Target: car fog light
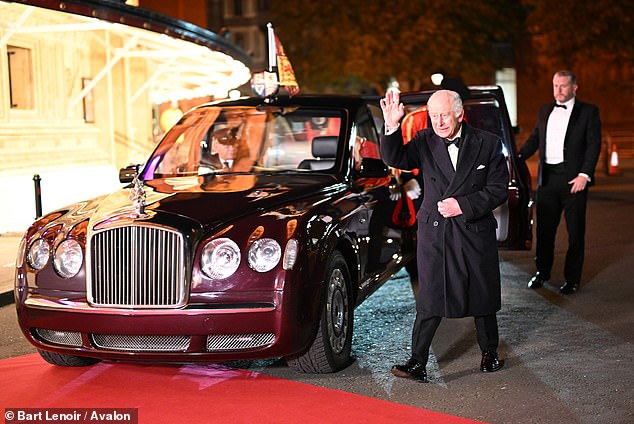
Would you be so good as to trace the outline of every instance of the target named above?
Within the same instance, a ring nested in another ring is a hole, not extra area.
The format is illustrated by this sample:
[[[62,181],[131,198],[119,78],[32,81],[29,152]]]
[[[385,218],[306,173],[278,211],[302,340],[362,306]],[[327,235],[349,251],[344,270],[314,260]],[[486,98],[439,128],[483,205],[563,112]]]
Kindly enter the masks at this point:
[[[219,238],[208,242],[203,249],[200,260],[202,272],[211,279],[222,279],[231,276],[238,268],[241,260],[240,255],[240,250],[237,244],[229,238]]]
[[[249,248],[248,255],[248,262],[250,267],[256,271],[261,272],[266,272],[274,268],[278,264],[281,257],[281,247],[276,240],[268,238],[257,239]]]
[[[48,243],[43,239],[38,239],[32,243],[29,249],[27,256],[27,261],[31,267],[37,270],[41,269],[45,266],[49,259],[50,255],[50,247]]]
[[[81,245],[75,239],[68,239],[59,244],[55,252],[54,259],[54,268],[59,275],[64,278],[70,278],[76,275],[81,268],[83,261],[83,253]]]
[[[293,238],[288,240],[284,253],[283,262],[283,269],[288,270],[292,269],[294,265],[297,258],[298,251],[299,245],[296,239]]]

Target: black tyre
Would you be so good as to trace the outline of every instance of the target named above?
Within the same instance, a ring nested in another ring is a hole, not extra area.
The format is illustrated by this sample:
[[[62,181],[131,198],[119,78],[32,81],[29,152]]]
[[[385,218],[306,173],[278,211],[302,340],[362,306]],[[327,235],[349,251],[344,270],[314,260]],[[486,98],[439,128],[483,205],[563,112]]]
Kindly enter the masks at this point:
[[[297,371],[307,373],[330,373],[338,371],[348,366],[352,361],[351,353],[353,326],[353,312],[354,304],[352,295],[350,274],[343,255],[335,250],[329,260],[324,279],[326,296],[324,302],[318,330],[316,336],[308,350],[300,354],[292,356],[286,358],[289,367]]]
[[[38,350],[38,352],[43,359],[47,362],[51,364],[59,366],[72,367],[79,367],[92,365],[101,361],[98,359],[78,356],[63,354],[42,350]]]

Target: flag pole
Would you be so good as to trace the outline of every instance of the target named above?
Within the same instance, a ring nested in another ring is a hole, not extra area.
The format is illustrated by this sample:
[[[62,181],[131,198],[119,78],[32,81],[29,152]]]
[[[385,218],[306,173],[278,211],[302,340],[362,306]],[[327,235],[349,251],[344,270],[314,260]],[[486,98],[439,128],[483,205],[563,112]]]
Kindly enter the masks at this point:
[[[268,53],[268,60],[269,72],[274,72],[277,65],[275,39],[273,27],[271,23],[267,23]]]

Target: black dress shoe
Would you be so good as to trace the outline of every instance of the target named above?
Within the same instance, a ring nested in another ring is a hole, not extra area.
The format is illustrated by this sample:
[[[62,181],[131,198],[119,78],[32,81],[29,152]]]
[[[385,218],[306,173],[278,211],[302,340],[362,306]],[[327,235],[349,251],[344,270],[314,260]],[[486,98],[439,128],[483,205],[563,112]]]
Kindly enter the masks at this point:
[[[409,378],[422,381],[423,382],[427,382],[426,365],[420,362],[413,358],[410,358],[406,364],[398,365],[394,365],[391,369],[391,373],[395,376],[403,378]]]
[[[481,364],[480,368],[482,372],[494,372],[500,370],[504,364],[504,360],[500,360],[498,357],[497,352],[493,351],[483,352],[482,357]]]
[[[547,278],[540,273],[541,272],[536,272],[531,278],[528,283],[528,288],[533,289],[535,289],[543,287],[543,283],[549,280],[549,278]]]
[[[579,284],[577,283],[564,282],[564,283],[559,289],[561,294],[572,294],[576,292],[579,288]]]

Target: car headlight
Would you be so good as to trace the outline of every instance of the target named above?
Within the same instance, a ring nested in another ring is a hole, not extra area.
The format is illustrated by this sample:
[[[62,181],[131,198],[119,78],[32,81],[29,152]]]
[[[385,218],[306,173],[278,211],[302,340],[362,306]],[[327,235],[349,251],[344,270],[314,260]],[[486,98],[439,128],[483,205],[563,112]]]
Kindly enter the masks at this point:
[[[64,278],[70,278],[76,275],[81,268],[83,261],[83,253],[81,245],[75,239],[68,239],[59,244],[55,251],[54,258],[54,268],[59,275]]]
[[[40,238],[33,242],[30,247],[28,251],[27,257],[27,261],[31,267],[37,270],[41,269],[45,266],[49,259],[50,255],[50,248],[49,244],[45,240]]]
[[[286,270],[292,269],[296,261],[299,247],[299,244],[297,240],[293,238],[288,240],[284,253],[283,262],[283,269]]]
[[[276,240],[268,238],[262,238],[253,242],[249,248],[247,257],[249,266],[254,270],[260,272],[266,272],[274,268],[278,264],[281,257],[281,248],[279,244]]]
[[[226,278],[233,274],[238,269],[241,260],[240,255],[240,250],[237,244],[229,238],[219,238],[211,241],[206,244],[202,251],[200,260],[202,272],[211,279],[221,279]]]

